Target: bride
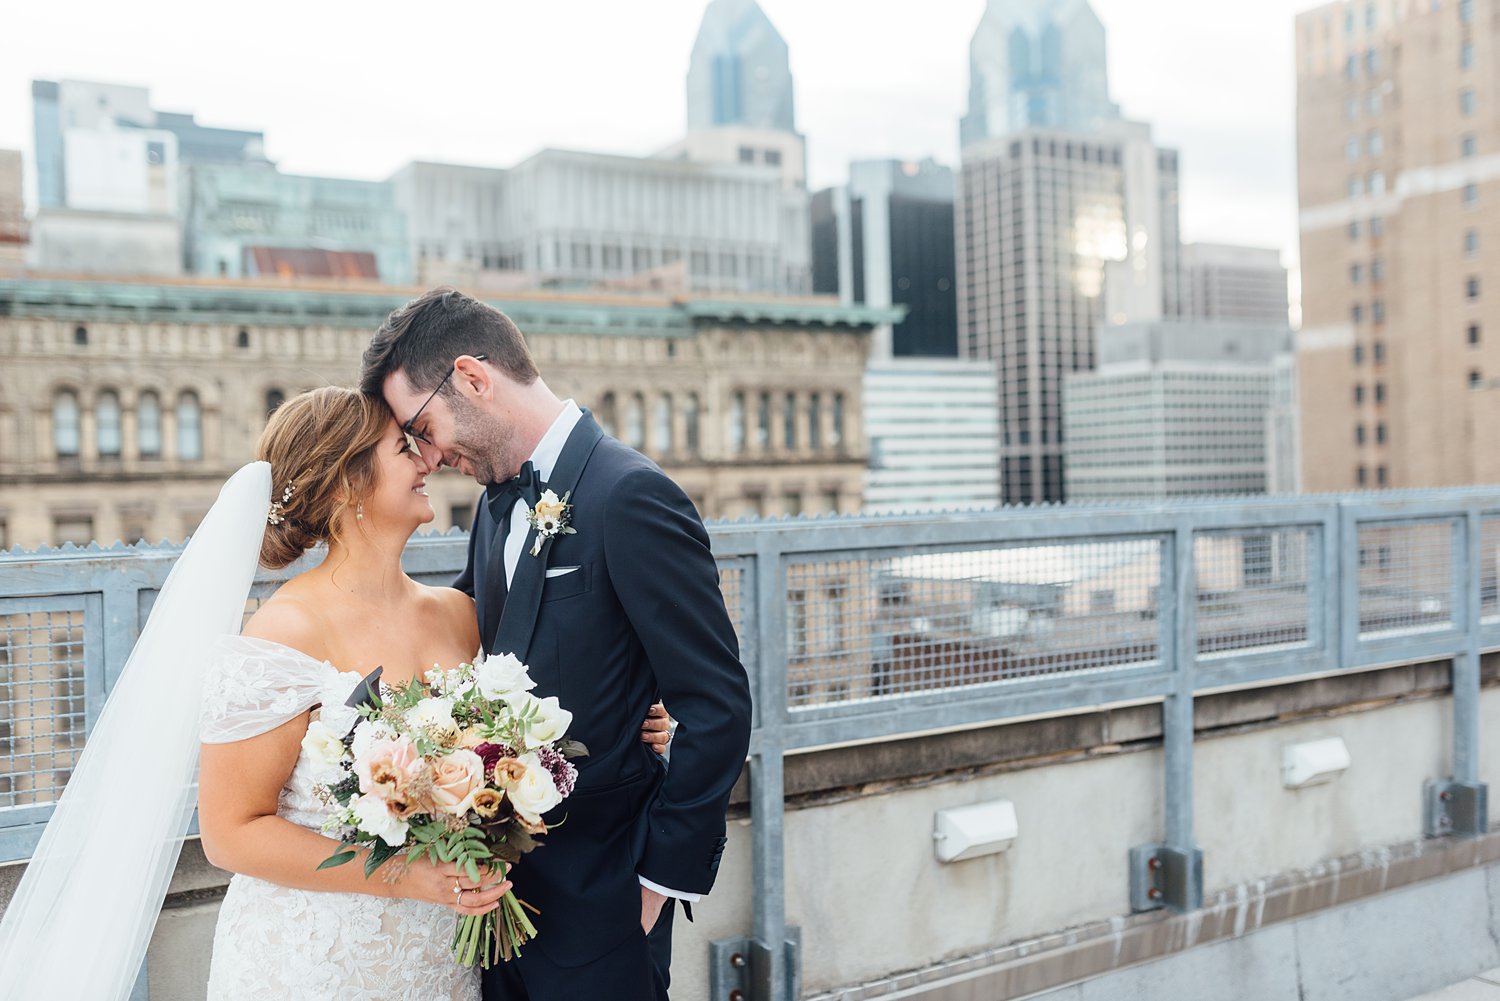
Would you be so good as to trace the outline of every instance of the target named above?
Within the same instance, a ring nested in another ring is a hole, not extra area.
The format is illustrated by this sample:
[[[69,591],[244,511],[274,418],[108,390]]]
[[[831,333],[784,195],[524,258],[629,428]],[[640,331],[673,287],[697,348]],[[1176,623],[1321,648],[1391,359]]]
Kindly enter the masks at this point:
[[[192,766],[199,764],[197,803],[203,850],[211,863],[234,873],[220,909],[207,996],[224,1001],[270,997],[351,1001],[479,998],[479,979],[448,953],[456,915],[492,911],[510,884],[491,877],[477,883],[448,865],[389,863],[367,880],[362,861],[319,871],[337,843],[318,832],[329,808],[315,796],[320,758],[302,748],[312,718],[346,733],[358,717],[345,701],[378,665],[383,684],[400,684],[434,667],[467,661],[481,645],[471,598],[455,589],[422,585],[402,572],[401,551],[414,530],[433,519],[424,475],[385,405],[354,390],[329,387],[307,392],[278,407],[259,442],[259,459],[233,477],[172,571],[0,925],[0,997],[125,998],[135,980],[192,811]],[[323,562],[286,582],[235,636],[256,565],[284,568],[320,542],[328,547]],[[668,738],[666,716],[654,707],[641,736],[660,750]]]

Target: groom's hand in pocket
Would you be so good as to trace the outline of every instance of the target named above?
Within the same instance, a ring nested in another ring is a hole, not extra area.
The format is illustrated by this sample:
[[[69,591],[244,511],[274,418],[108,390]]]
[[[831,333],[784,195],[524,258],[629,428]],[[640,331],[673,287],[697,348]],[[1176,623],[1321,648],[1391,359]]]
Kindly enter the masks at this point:
[[[642,723],[641,738],[654,751],[660,755],[664,754],[671,739],[674,722],[661,702],[651,705],[646,718]]]
[[[662,909],[668,898],[664,895],[641,885],[641,892],[642,908],[641,921],[643,930],[646,934],[650,933],[660,916]]]

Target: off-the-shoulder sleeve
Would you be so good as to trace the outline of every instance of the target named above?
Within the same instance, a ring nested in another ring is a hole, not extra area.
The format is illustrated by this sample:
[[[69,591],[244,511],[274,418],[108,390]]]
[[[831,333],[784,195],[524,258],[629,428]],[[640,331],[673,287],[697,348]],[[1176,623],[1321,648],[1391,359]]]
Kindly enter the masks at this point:
[[[206,678],[200,723],[200,741],[213,744],[244,740],[273,730],[320,702],[326,665],[281,644],[244,637],[226,637],[217,647]]]

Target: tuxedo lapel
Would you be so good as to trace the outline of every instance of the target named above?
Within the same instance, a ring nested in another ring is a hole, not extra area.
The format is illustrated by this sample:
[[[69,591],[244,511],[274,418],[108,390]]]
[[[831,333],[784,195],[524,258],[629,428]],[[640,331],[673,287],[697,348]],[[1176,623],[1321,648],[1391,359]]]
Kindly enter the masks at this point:
[[[508,590],[504,564],[504,550],[510,522],[510,512],[506,511],[503,516],[497,518],[489,542],[483,569],[485,584],[485,599],[481,624],[483,636],[493,635],[498,628],[506,602]]]
[[[539,609],[553,538],[544,539],[536,556],[530,555],[538,534],[534,527],[529,529],[516,570],[503,600],[504,605],[494,640],[489,649],[497,653],[513,653],[519,660],[526,661]],[[586,409],[583,415],[573,429],[545,486],[560,498],[573,492],[594,449],[604,434]],[[505,581],[502,541],[502,556],[490,560],[501,586]]]

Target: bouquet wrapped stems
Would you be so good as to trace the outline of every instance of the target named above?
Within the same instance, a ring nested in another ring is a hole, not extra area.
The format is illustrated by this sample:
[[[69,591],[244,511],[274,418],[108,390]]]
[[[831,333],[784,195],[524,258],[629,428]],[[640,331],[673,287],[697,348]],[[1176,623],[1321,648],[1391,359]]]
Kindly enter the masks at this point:
[[[536,929],[527,915],[527,910],[540,913],[514,895],[514,891],[506,891],[496,909],[481,915],[462,915],[458,921],[452,944],[452,951],[457,961],[466,966],[478,965],[485,970],[499,961],[509,962],[513,958],[520,955],[520,946],[536,937]]]

